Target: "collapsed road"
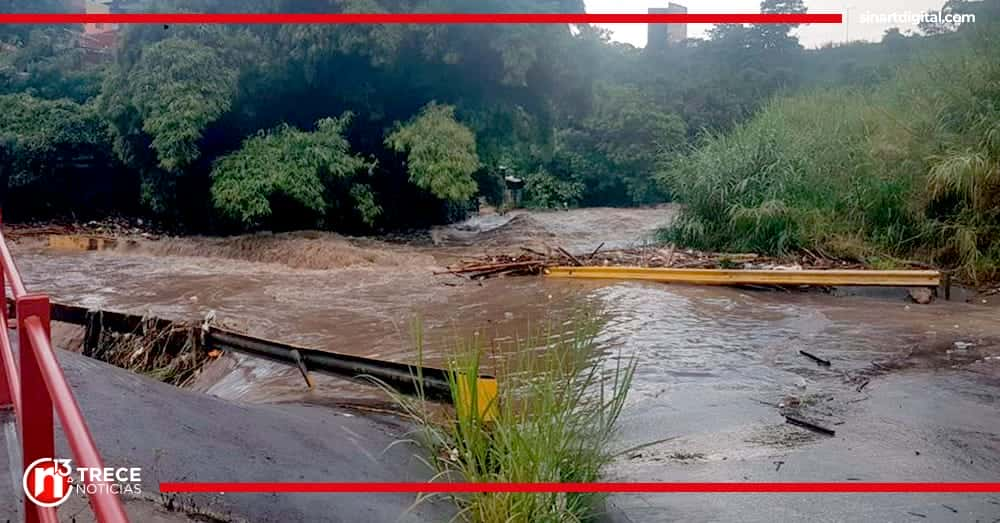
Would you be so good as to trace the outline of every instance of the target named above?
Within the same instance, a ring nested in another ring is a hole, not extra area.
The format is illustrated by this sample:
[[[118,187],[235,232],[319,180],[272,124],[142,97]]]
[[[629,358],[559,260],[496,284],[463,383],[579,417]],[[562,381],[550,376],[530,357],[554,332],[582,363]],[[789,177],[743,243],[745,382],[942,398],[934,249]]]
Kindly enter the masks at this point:
[[[454,517],[454,507],[445,500],[431,501],[415,506],[411,495],[343,495],[324,500],[308,496],[245,495],[158,495],[157,484],[161,481],[211,482],[216,481],[355,481],[378,482],[404,481],[429,482],[431,473],[419,460],[414,446],[397,444],[410,428],[395,417],[362,413],[342,408],[322,408],[304,405],[244,405],[171,386],[70,352],[57,350],[60,363],[85,416],[107,466],[142,467],[142,496],[123,496],[134,521],[146,521],[147,512],[137,512],[138,500],[158,506],[158,516],[166,521],[206,521],[270,521],[293,522],[334,521],[445,521]],[[0,520],[18,520],[18,503],[0,503]],[[0,490],[5,498],[20,490],[7,473],[0,475]],[[74,521],[93,516],[87,509],[74,511],[67,507],[61,514],[75,514]],[[70,455],[64,439],[57,437],[57,454]],[[6,451],[0,454],[0,469],[9,470]]]
[[[640,364],[617,438],[622,455],[608,473],[609,479],[625,481],[993,481],[1000,466],[1000,324],[992,297],[914,305],[903,291],[853,291],[840,294],[756,291],[636,282],[504,278],[472,282],[452,275],[430,276],[464,257],[481,255],[484,250],[559,245],[574,253],[645,244],[651,231],[671,218],[675,209],[597,209],[481,218],[400,241],[352,239],[324,233],[164,239],[98,252],[58,252],[25,239],[16,252],[28,284],[76,305],[176,318],[199,318],[211,312],[238,330],[303,346],[408,363],[413,362],[412,321],[422,323],[427,363],[442,364],[457,340],[478,332],[502,349],[543,320],[564,318],[584,306],[604,311],[600,347],[638,358]],[[794,521],[806,518],[833,521],[903,520],[921,517],[937,521],[992,521],[1000,516],[1000,499],[986,495],[781,495],[779,513],[774,495],[615,495],[612,500],[630,520]],[[309,391],[295,367],[229,353],[209,365],[185,394],[204,394],[205,401],[230,402],[241,409],[337,411],[337,405],[371,399],[380,393],[333,377],[316,375],[316,388]],[[786,414],[836,431],[832,437],[786,423]],[[295,435],[312,441],[330,432],[315,425]],[[204,455],[204,461],[178,474],[209,469],[215,457]],[[800,350],[831,363],[820,367]],[[307,497],[316,507],[333,501]]]

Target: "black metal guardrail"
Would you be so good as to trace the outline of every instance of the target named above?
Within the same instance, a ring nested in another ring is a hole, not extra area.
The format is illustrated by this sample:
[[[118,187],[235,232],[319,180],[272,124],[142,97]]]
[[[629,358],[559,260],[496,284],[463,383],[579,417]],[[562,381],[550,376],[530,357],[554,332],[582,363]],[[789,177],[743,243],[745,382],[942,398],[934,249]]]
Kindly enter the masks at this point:
[[[177,339],[168,342],[180,347],[188,341],[191,331],[196,330],[203,334],[203,350],[219,349],[239,352],[298,367],[309,385],[313,386],[308,371],[315,371],[343,378],[363,381],[372,385],[371,377],[378,380],[405,394],[415,394],[422,388],[425,398],[441,401],[450,401],[452,397],[448,370],[433,367],[412,365],[323,350],[302,347],[282,342],[264,339],[209,325],[205,330],[201,326],[159,318],[105,310],[93,310],[80,306],[51,302],[51,320],[85,327],[84,355],[92,354],[101,337],[102,330],[126,334],[140,332],[143,328],[166,329],[178,329]],[[494,376],[480,375],[481,380],[495,380]]]
[[[355,379],[366,376],[378,379],[402,393],[413,394],[418,390],[418,368],[405,364],[299,347],[284,343],[266,340],[210,326],[207,335],[207,345],[237,351],[300,367],[305,377],[307,370],[315,370],[337,376]],[[419,369],[419,374],[423,379],[423,390],[427,397],[438,400],[451,400],[451,392],[447,370],[424,366]]]

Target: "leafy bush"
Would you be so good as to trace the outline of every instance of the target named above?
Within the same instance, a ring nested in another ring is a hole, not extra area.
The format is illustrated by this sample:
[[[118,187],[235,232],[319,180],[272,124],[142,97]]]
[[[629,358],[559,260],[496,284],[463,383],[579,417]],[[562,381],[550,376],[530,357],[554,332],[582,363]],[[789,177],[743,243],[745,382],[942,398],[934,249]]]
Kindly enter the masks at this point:
[[[75,216],[79,218],[101,215],[110,209],[129,210],[136,208],[131,204],[137,199],[137,185],[114,161],[108,137],[108,128],[92,105],[75,103],[68,100],[46,100],[23,94],[0,96],[0,169],[0,182],[9,184],[10,196],[3,202],[7,218],[24,219]]]
[[[82,105],[66,100],[45,100],[22,94],[0,96],[0,148],[4,149],[4,161],[1,167],[9,173],[12,186],[26,185],[53,173],[56,169],[67,168],[78,157],[93,154],[107,142],[107,127],[90,106]]]
[[[474,133],[455,119],[455,108],[430,102],[412,121],[398,127],[386,139],[386,145],[398,153],[407,153],[407,167],[411,182],[442,199],[459,202],[468,200],[476,194],[477,186],[472,176],[479,168],[480,164],[476,151],[476,142]]]
[[[199,157],[198,143],[205,128],[229,110],[236,92],[236,69],[227,64],[220,52],[194,40],[177,38],[171,38],[151,45],[143,50],[140,60],[129,71],[117,73],[109,78],[105,91],[110,96],[104,100],[105,111],[114,122],[122,111],[132,108],[141,120],[142,129],[151,139],[151,148],[156,151],[159,166],[166,171],[176,171],[184,169]]]
[[[658,155],[668,150],[674,150],[686,143],[686,126],[681,118],[662,107],[637,88],[620,86],[603,86],[597,93],[593,112],[574,126],[560,130],[556,135],[556,148],[553,171],[567,174],[561,178],[581,183],[584,190],[579,200],[591,205],[635,205],[665,201],[666,193],[654,181]]]
[[[365,166],[365,162],[350,152],[350,145],[342,135],[351,118],[349,113],[337,118],[327,118],[317,122],[315,132],[305,132],[286,125],[268,132],[263,132],[245,141],[241,150],[217,160],[212,172],[212,195],[215,206],[224,214],[249,226],[254,226],[272,215],[272,203],[279,197],[292,201],[319,216],[324,214],[329,203],[325,197],[327,184],[334,179],[349,178]],[[369,189],[363,185],[356,185],[350,191],[364,221],[372,221],[380,212]]]
[[[142,184],[143,202],[156,213],[167,213],[178,209],[178,182],[201,157],[205,130],[229,111],[236,96],[238,69],[227,59],[224,51],[189,38],[171,37],[129,51],[129,60],[121,60],[105,79],[100,100],[101,113],[110,122],[115,134],[115,151],[122,162],[137,170]]]
[[[559,208],[574,207],[579,205],[585,190],[584,183],[573,180],[561,180],[544,171],[539,171],[525,176],[524,203],[527,207],[544,208]]]
[[[382,213],[382,207],[376,202],[374,193],[368,184],[358,184],[352,185],[349,192],[355,208],[362,222],[366,225],[370,226],[374,225],[376,220]]]

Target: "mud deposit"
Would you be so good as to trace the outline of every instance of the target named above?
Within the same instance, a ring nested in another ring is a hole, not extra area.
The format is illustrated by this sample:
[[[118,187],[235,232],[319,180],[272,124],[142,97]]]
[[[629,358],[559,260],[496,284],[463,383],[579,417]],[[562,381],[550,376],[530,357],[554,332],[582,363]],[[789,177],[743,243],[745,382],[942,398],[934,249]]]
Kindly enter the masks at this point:
[[[756,291],[674,285],[511,278],[477,282],[432,273],[459,258],[524,245],[557,245],[584,253],[603,243],[615,247],[642,244],[676,213],[670,206],[652,209],[604,209],[491,216],[397,240],[351,239],[325,233],[170,239],[105,252],[57,253],[25,241],[15,252],[30,289],[44,289],[58,299],[89,306],[189,319],[214,311],[223,322],[260,335],[314,347],[409,362],[416,358],[411,339],[413,320],[425,325],[425,358],[440,364],[461,338],[477,333],[503,348],[544,321],[564,319],[583,306],[605,311],[601,348],[639,359],[639,367],[618,438],[621,455],[609,478],[633,481],[996,481],[1000,465],[1000,311],[992,303],[938,302],[923,307],[909,302],[901,289],[873,297]],[[634,521],[700,520],[723,521],[911,521],[993,521],[1000,517],[1000,500],[995,496],[808,496],[621,496],[613,499]],[[242,402],[330,404],[380,400],[373,390],[319,375],[317,390],[306,392],[297,370],[237,355],[227,355],[205,370],[195,389]],[[786,424],[784,414],[798,416],[837,432],[833,437]],[[832,362],[826,368],[799,354],[802,349]]]

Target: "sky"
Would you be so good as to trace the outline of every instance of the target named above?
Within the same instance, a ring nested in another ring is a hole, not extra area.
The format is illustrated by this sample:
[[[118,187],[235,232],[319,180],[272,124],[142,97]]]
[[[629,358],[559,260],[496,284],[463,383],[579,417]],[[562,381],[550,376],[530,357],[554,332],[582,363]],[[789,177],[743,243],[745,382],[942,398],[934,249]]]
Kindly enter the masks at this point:
[[[796,30],[803,47],[817,47],[830,42],[844,42],[848,40],[861,40],[878,41],[887,28],[898,26],[904,32],[915,29],[915,25],[895,24],[862,24],[862,14],[921,13],[931,9],[938,10],[944,4],[944,0],[805,0],[809,13],[843,13],[845,24],[817,24],[802,26]],[[674,2],[686,6],[689,13],[758,13],[760,0],[674,0]],[[669,0],[586,0],[587,11],[593,13],[645,13],[649,7],[666,7]],[[647,26],[642,24],[609,24],[604,26],[612,31],[614,40],[629,43],[639,47],[645,46],[647,38]],[[701,37],[711,25],[691,24],[688,29],[688,37]]]

